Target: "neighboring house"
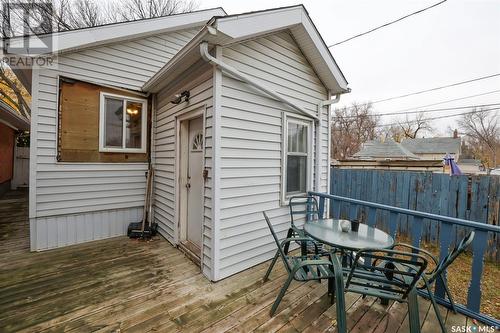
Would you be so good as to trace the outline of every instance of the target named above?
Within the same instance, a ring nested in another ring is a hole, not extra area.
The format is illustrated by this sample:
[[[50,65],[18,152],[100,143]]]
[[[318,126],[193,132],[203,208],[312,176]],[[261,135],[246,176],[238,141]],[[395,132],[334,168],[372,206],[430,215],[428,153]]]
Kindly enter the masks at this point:
[[[15,158],[17,136],[19,132],[29,130],[30,126],[29,121],[20,115],[8,104],[0,100],[0,195],[11,189],[12,181],[14,176],[16,156]]]
[[[146,181],[145,174],[150,160],[156,171],[154,182],[154,218],[163,237],[198,258],[203,273],[211,280],[219,280],[272,257],[276,249],[262,216],[263,209],[269,213],[280,236],[284,237],[289,226],[287,198],[313,190],[328,192],[329,182],[330,123],[328,105],[337,101],[341,94],[348,91],[347,83],[303,5],[229,16],[220,8],[171,16],[57,33],[57,67],[17,71],[33,97],[31,151],[30,212],[31,250],[42,250],[125,234],[127,224],[141,220]]]
[[[427,138],[405,139],[401,142],[401,145],[423,160],[443,160],[447,153],[454,158],[456,162],[459,161],[461,148],[461,139],[458,137],[437,137],[433,138]]]
[[[369,159],[365,160],[359,159],[349,159],[345,160],[340,160],[337,164],[330,165],[334,168],[345,169],[369,169],[392,170],[422,171],[444,172],[442,161],[434,160],[399,160],[395,159],[379,160]]]
[[[351,169],[372,169],[395,170],[428,171],[435,171],[439,172],[443,170],[443,166],[442,161],[428,160],[422,160],[399,143],[392,140],[387,140],[383,141],[377,140],[373,140],[367,142],[362,145],[361,150],[348,159],[337,161],[331,164],[334,168]]]
[[[380,140],[373,140],[367,142],[363,144],[361,150],[352,156],[353,159],[366,160],[416,160],[421,159],[411,152],[399,143],[392,140],[378,141]]]
[[[460,159],[459,163],[457,163],[458,166],[462,173],[467,174],[479,174],[481,173],[486,174],[486,171],[484,166],[480,160],[472,159]]]

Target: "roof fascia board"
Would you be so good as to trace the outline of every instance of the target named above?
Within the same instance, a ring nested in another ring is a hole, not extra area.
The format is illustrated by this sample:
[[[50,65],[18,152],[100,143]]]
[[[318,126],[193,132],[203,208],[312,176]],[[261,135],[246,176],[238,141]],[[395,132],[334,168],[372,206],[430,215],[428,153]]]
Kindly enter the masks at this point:
[[[104,44],[116,42],[123,40],[135,39],[145,35],[149,35],[155,33],[162,33],[190,28],[202,25],[214,16],[222,16],[226,14],[220,7],[214,9],[206,10],[183,14],[173,15],[159,18],[133,21],[83,29],[74,30],[55,33],[51,35],[37,36],[29,36],[30,42],[34,43],[45,38],[52,38],[53,44],[52,52],[57,53],[66,52],[83,48],[92,47]],[[14,47],[24,42],[24,37],[17,37],[10,40],[10,45]]]
[[[248,39],[259,35],[271,33],[275,31],[283,30],[301,23],[302,21],[302,6],[296,6],[296,7],[245,14],[219,18],[215,22],[214,27],[219,31],[231,37],[236,40],[241,39]]]
[[[308,59],[316,59],[322,62],[324,67],[332,74],[334,78],[328,78],[329,75],[320,72],[318,74],[327,87],[336,93],[340,92],[348,92],[348,83],[316,28],[304,7],[302,5],[274,10],[217,18],[214,23],[214,27],[219,31],[231,37],[236,41],[249,39],[253,37],[271,33],[289,28],[293,34],[300,30],[304,31],[316,49],[302,49]]]
[[[331,72],[333,73],[338,84],[343,90],[348,91],[348,83],[328,48],[306,11],[304,9],[301,11],[302,17],[301,21],[303,26],[307,32],[319,53]]]
[[[18,113],[9,106],[9,105],[2,101],[0,101],[0,121],[1,121],[8,126],[17,130],[29,130],[30,126],[29,120],[17,114]]]

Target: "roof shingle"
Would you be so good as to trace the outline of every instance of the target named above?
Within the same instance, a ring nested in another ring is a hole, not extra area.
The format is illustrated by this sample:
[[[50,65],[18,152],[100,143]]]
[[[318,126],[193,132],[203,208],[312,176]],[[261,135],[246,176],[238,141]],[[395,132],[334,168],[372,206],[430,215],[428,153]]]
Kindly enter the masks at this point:
[[[410,151],[415,154],[437,154],[456,153],[460,152],[461,140],[460,138],[446,137],[437,137],[433,138],[427,138],[405,139],[400,144]]]
[[[377,140],[373,140],[365,143],[362,148],[359,152],[353,155],[353,158],[360,159],[398,159],[413,160],[417,160],[420,158],[408,150],[400,144],[392,140],[388,140],[383,142]]]

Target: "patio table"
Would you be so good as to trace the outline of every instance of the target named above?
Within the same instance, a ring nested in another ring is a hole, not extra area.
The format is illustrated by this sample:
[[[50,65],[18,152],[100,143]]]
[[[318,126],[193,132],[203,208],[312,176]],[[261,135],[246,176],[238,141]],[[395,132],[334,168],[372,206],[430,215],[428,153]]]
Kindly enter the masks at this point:
[[[347,260],[346,251],[357,251],[364,248],[377,249],[386,249],[392,247],[394,243],[393,238],[385,232],[374,227],[369,226],[360,222],[358,231],[354,232],[350,230],[347,232],[343,232],[340,225],[341,219],[317,219],[308,221],[304,225],[304,230],[307,235],[321,243],[326,244],[341,251],[342,255],[342,266],[347,267]],[[387,300],[382,300],[383,305],[387,303]],[[301,250],[304,254],[304,249]]]
[[[364,248],[377,249],[386,249],[392,247],[394,243],[394,239],[382,230],[360,223],[357,233],[350,230],[344,233],[341,228],[339,219],[317,219],[308,221],[304,225],[304,232],[310,237],[320,242],[341,250],[342,252],[347,251],[357,251]],[[414,332],[419,329],[419,322],[417,294],[414,287],[408,296],[411,300],[409,303],[409,313],[411,320],[411,324],[416,326],[411,330]],[[388,305],[388,300],[381,298],[382,304]],[[343,265],[345,264],[343,259]]]
[[[394,243],[393,238],[382,230],[360,223],[358,232],[348,231],[350,232],[342,232],[339,219],[319,219],[309,221],[304,224],[304,230],[307,235],[320,242],[335,248],[346,250],[359,250],[363,248],[371,248],[375,249],[380,248],[390,248]]]

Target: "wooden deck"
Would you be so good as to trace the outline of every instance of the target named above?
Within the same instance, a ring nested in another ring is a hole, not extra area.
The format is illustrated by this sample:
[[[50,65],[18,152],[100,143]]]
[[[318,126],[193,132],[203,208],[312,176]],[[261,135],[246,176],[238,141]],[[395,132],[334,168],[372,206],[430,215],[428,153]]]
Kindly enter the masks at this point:
[[[282,264],[272,273],[271,280],[264,284],[260,281],[269,263],[261,264],[217,283],[212,283],[202,276],[198,268],[180,252],[163,239],[146,242],[134,241],[122,237],[78,245],[40,253],[30,253],[28,249],[26,196],[12,194],[0,202],[0,332],[74,331],[79,332],[99,331],[156,332],[222,332],[226,331],[247,332],[253,331],[268,332],[314,332],[335,331],[335,306],[330,306],[326,291],[326,283],[311,282],[306,284],[293,283],[273,318],[269,317],[269,310],[286,277]],[[386,307],[372,297],[363,298],[353,294],[346,294],[350,332],[408,332],[406,304],[393,303]],[[437,321],[428,301],[421,300],[420,309],[423,332],[438,332]],[[472,321],[461,315],[454,314],[443,309],[448,325],[472,325]]]

